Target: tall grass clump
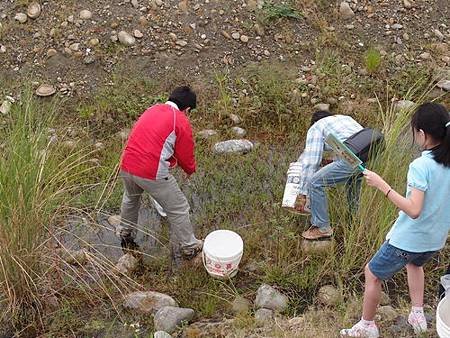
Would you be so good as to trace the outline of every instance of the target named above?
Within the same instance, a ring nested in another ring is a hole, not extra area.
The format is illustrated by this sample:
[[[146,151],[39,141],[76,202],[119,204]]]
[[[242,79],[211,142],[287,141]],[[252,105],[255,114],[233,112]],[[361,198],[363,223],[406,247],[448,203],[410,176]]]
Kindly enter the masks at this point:
[[[364,63],[367,71],[371,74],[375,73],[379,68],[381,64],[381,55],[380,51],[374,48],[370,48],[365,52],[364,57]]]
[[[85,160],[86,154],[66,154],[54,143],[55,139],[49,136],[48,128],[54,124],[57,108],[55,104],[37,104],[31,93],[23,93],[19,103],[13,105],[11,112],[4,119],[0,135],[2,150],[0,154],[0,314],[0,322],[7,317],[9,323],[20,325],[36,318],[43,308],[42,299],[45,283],[49,270],[49,259],[51,231],[50,226],[63,211],[69,200],[78,189],[77,180],[90,169]]]
[[[342,255],[338,259],[338,265],[342,276],[358,276],[362,271],[362,267],[383,242],[388,231],[397,217],[398,209],[381,193],[376,189],[369,187],[363,183],[358,213],[346,224],[342,225],[342,234],[341,251]],[[410,120],[416,106],[405,109],[397,109],[395,104],[386,99],[386,106],[379,104],[381,124],[382,131],[385,137],[385,145],[384,150],[374,156],[374,160],[368,163],[368,169],[376,172],[388,182],[394,189],[402,194],[405,190],[408,166],[417,154],[417,150],[413,145],[412,136],[410,132]],[[416,87],[412,87],[406,98],[410,99],[416,96],[416,104],[423,102],[428,92],[417,96]],[[335,208],[332,212],[337,219],[345,212],[336,200]]]

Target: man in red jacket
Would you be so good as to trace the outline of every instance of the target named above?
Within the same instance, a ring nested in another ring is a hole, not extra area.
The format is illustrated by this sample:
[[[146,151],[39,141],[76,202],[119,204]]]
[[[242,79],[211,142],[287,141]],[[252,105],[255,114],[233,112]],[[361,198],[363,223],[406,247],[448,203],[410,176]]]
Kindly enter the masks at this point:
[[[186,115],[190,110],[196,108],[196,94],[187,86],[176,88],[169,97],[169,101],[164,104],[158,104],[147,109],[140,117],[132,129],[122,156],[120,177],[121,175],[124,185],[124,192],[121,210],[121,244],[124,249],[135,249],[137,246],[134,241],[142,192],[146,191],[160,204],[166,213],[170,224],[171,240],[174,253],[179,253],[183,259],[192,259],[201,251],[203,242],[195,237],[189,217],[189,205],[185,196],[168,170],[178,164],[185,172],[189,176],[195,172],[196,166],[194,151],[194,144],[191,125]]]

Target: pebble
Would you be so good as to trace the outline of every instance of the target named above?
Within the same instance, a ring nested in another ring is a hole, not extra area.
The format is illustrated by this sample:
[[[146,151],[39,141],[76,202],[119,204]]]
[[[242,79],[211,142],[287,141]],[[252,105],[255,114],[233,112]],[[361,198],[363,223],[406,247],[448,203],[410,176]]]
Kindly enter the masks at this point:
[[[155,5],[158,5],[156,6],[161,7],[163,4],[163,0],[154,0]]]
[[[231,35],[232,38],[236,40],[239,40],[240,38],[240,33],[236,32],[233,32]]]
[[[404,8],[409,9],[411,9],[413,7],[412,3],[408,0],[403,0],[403,4]]]
[[[140,31],[136,29],[136,31],[135,29],[133,33],[134,37],[135,37],[139,39],[143,37],[143,33]]]
[[[241,35],[240,38],[241,42],[246,43],[250,40],[249,39],[248,36],[244,35]]]
[[[304,240],[301,245],[302,251],[306,253],[307,254],[328,254],[334,251],[334,241],[332,240],[312,241],[308,240]]]
[[[77,52],[75,51],[79,51],[79,49],[80,43],[72,43],[69,47],[71,50]]]
[[[236,127],[232,127],[231,130],[236,136],[241,137],[245,136],[246,134],[246,130],[242,128],[235,126]]]
[[[11,108],[12,104],[10,101],[6,100],[4,101],[3,101],[0,107],[0,113],[5,115],[9,113]]]
[[[204,129],[206,130],[202,130],[197,133],[197,136],[202,139],[207,139],[217,135],[219,133],[215,130],[209,129]]]
[[[138,8],[139,6],[139,4],[137,0],[131,0],[131,3],[134,8]]]
[[[237,124],[241,123],[242,120],[241,119],[239,116],[233,113],[230,113],[228,116],[231,121],[235,124]]]
[[[178,40],[177,39],[176,44],[182,47],[185,47],[188,43],[187,41],[183,40]]]
[[[450,91],[450,80],[444,80],[446,79],[439,81],[436,85],[437,87],[442,89],[446,91]]]
[[[47,53],[47,57],[49,57],[49,58],[53,56],[57,55],[57,50],[52,48],[50,49],[48,49]]]
[[[408,100],[400,100],[396,102],[394,106],[394,109],[398,111],[404,110],[408,110],[413,108],[415,105],[416,104],[412,101]]]
[[[434,29],[433,32],[438,39],[440,40],[444,40],[445,37],[442,32],[441,33],[438,29]]]
[[[36,95],[42,97],[46,97],[55,94],[56,90],[52,85],[46,84],[41,84],[36,90]]]
[[[94,58],[96,57],[89,55],[91,56],[87,56],[83,59],[83,63],[87,65],[94,63],[96,59]]]
[[[178,39],[176,34],[172,32],[170,34],[169,32],[169,37],[174,41],[176,41]]]
[[[77,251],[71,251],[69,250],[64,253],[65,259],[66,262],[73,265],[84,265],[87,263],[88,259],[88,253],[85,249],[81,249]]]
[[[221,31],[221,33],[225,38],[229,39],[233,38],[229,35],[229,33],[225,31]]]
[[[254,25],[254,29],[257,34],[257,35],[262,36],[265,34],[265,31],[263,26],[257,23],[257,24]]]
[[[128,33],[124,31],[120,31],[118,34],[118,39],[120,43],[126,46],[130,46],[134,45],[136,41],[134,37]]]
[[[41,8],[40,4],[36,2],[31,2],[33,3],[30,3],[27,10],[27,14],[31,19],[35,19],[39,17],[41,13]]]
[[[80,19],[84,20],[88,20],[92,18],[92,12],[88,10],[82,10],[79,15]]]
[[[397,23],[393,25],[392,24],[392,29],[399,30],[403,28],[403,25]]]
[[[314,106],[315,111],[316,110],[321,111],[329,111],[330,107],[330,104],[326,103],[319,103]]]
[[[338,289],[337,289],[332,285],[327,285],[320,288],[318,294],[318,300],[323,304],[329,306],[335,306],[339,304],[342,299],[342,296]]]
[[[228,153],[240,153],[244,154],[249,152],[250,151],[254,148],[254,144],[250,141],[245,139],[233,139],[231,140],[230,140],[219,142],[214,145],[214,152],[219,154]]]
[[[236,297],[232,303],[232,308],[233,312],[237,314],[242,313],[247,313],[250,309],[251,304],[250,303],[248,300],[240,296],[236,296]]]
[[[431,59],[431,54],[427,52],[425,52],[421,54],[420,53],[419,58],[420,58],[424,60],[428,60]]]
[[[260,308],[262,309],[258,309],[255,313],[255,321],[260,325],[267,325],[271,323],[273,319],[274,314],[272,310],[264,308]]]
[[[118,261],[118,262],[115,267],[117,271],[123,274],[128,275],[132,274],[137,268],[139,264],[138,260],[131,254],[127,254],[123,255]]]
[[[391,306],[390,305],[386,305],[378,308],[378,312],[383,320],[388,321],[392,321],[396,319],[399,315],[395,309]]]
[[[23,24],[27,22],[28,16],[26,14],[22,13],[17,13],[14,18],[16,20]]]
[[[347,2],[344,1],[340,3],[339,12],[341,17],[345,20],[352,18],[355,14],[353,10],[352,10],[350,6]]]
[[[93,47],[97,46],[100,42],[98,38],[93,38],[89,40],[89,44],[92,48]]]
[[[6,48],[4,45],[0,45],[0,53],[6,53],[7,49]]]
[[[166,332],[164,331],[158,331],[154,333],[153,337],[156,338],[172,338],[172,336]]]

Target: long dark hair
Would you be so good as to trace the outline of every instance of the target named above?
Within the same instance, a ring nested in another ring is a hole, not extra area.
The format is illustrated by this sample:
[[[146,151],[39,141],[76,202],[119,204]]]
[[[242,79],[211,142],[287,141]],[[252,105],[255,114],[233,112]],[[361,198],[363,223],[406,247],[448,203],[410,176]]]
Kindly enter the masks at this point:
[[[411,122],[411,126],[413,130],[413,136],[415,131],[422,130],[428,135],[432,137],[435,141],[440,143],[438,146],[432,149],[433,158],[437,162],[447,167],[450,167],[450,114],[444,106],[440,104],[427,102],[419,106],[413,116]]]

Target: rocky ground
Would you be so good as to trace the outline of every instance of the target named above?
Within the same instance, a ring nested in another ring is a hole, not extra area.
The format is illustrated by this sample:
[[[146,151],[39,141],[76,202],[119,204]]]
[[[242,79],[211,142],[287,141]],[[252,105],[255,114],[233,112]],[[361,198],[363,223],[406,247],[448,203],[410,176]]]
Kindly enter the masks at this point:
[[[120,68],[136,74],[143,72],[150,79],[176,71],[185,73],[194,78],[218,69],[235,68],[245,64],[267,60],[278,60],[293,65],[292,71],[307,78],[322,48],[335,44],[348,53],[348,66],[363,74],[367,72],[361,64],[360,55],[370,47],[377,47],[383,56],[393,60],[393,68],[400,67],[409,62],[419,65],[431,63],[440,67],[447,67],[450,61],[448,46],[449,31],[448,22],[450,8],[446,0],[426,1],[354,1],[342,2],[301,0],[282,3],[259,0],[239,1],[165,1],[161,0],[105,1],[50,1],[36,2],[11,0],[0,3],[0,47],[2,62],[0,73],[2,78],[17,84],[19,79],[29,79],[34,87],[46,82],[65,95],[87,96],[100,85],[109,84],[113,72]]]
[[[133,77],[158,84],[167,92],[174,84],[189,82],[198,90],[201,103],[199,115],[193,119],[201,150],[210,148],[221,155],[228,150],[227,145],[216,143],[212,149],[206,139],[250,136],[263,144],[268,138],[278,144],[278,135],[286,131],[277,124],[289,123],[313,108],[353,113],[365,121],[369,112],[377,111],[374,92],[394,83],[396,91],[392,94],[399,108],[413,104],[404,99],[412,83],[403,83],[403,74],[408,74],[409,80],[432,74],[431,82],[437,85],[431,96],[449,104],[450,68],[450,7],[447,0],[294,0],[290,1],[244,0],[123,0],[65,0],[55,1],[3,0],[0,4],[0,112],[6,113],[14,102],[20,102],[20,91],[29,85],[36,95],[63,97],[63,117],[80,118],[87,106],[88,119],[103,109],[118,110],[125,114],[163,97],[145,98],[147,88],[127,80]],[[178,297],[185,303],[202,297],[203,287],[222,288],[223,284],[210,282],[204,271],[201,282],[187,274],[184,278],[164,279],[158,285],[147,285],[164,275],[165,270],[154,262],[149,275],[137,276],[145,290],[126,295],[121,305],[138,318],[153,316],[147,323],[115,324],[97,322],[96,311],[90,310],[85,323],[74,325],[85,335],[100,337],[145,337],[155,328],[184,337],[298,337],[300,331],[306,337],[333,337],[343,322],[350,324],[359,316],[360,302],[342,294],[342,289],[327,284],[317,289],[316,301],[291,319],[279,313],[286,309],[287,298],[282,291],[267,285],[259,289],[258,256],[244,261],[238,287],[245,292],[245,297],[234,296],[225,313],[210,313],[217,303],[202,298],[201,309],[178,307]],[[118,193],[108,210],[97,219],[71,218],[62,242],[74,244],[66,261],[76,267],[92,264],[93,255],[75,241],[81,237],[113,262],[108,268],[133,277],[139,262],[130,255],[123,256],[114,233],[117,219],[106,219],[117,210],[120,197]],[[110,114],[109,134],[96,135],[98,130],[85,121],[66,129],[50,131],[50,138],[58,138],[67,149],[76,149],[77,144],[85,141],[102,153],[91,161],[111,172],[118,159],[110,157],[110,153],[118,153],[132,121],[140,111],[134,111],[125,122],[118,115]],[[405,321],[408,306],[385,295],[378,317],[382,321],[384,337],[411,337],[412,333]],[[208,160],[201,158],[201,176],[194,184],[198,190],[203,183],[204,195],[189,195],[195,221],[209,231],[212,223],[220,224],[228,218],[213,208],[206,220],[199,216],[199,205],[215,199],[215,185],[207,181]],[[276,118],[269,114],[278,109],[279,102],[265,90],[262,80],[255,89],[250,73],[244,71],[250,64],[265,70],[276,64],[285,71],[269,73],[267,81],[283,82],[276,94],[288,103],[280,109]],[[153,227],[137,239],[146,252],[162,251],[152,234],[161,230],[161,217],[149,206],[141,210],[140,221]],[[271,160],[263,165],[284,178],[284,169],[277,168],[277,160],[288,163],[291,153],[276,158],[272,145],[262,155]],[[333,242],[301,243],[301,251],[307,254],[335,251]],[[65,322],[64,306],[56,301],[58,319],[48,331],[50,336],[62,331],[69,337],[68,328],[56,326]],[[231,216],[233,224],[243,229],[252,226],[246,219],[246,212],[240,210]],[[221,106],[227,106],[226,113],[239,109],[239,115],[227,114],[227,122],[214,123]],[[259,142],[240,141],[241,153],[256,148]],[[112,89],[99,105],[91,105],[105,89]],[[270,184],[264,189],[272,194],[264,207],[274,204],[275,194]],[[247,164],[252,169],[259,156],[231,170],[233,174]],[[195,297],[187,290],[176,290],[192,283]],[[256,121],[267,117],[267,125],[263,128]],[[206,103],[212,90],[214,95],[210,105]],[[104,225],[86,230],[92,223]],[[224,167],[228,161],[214,159]],[[372,60],[367,54],[376,50]],[[313,298],[308,294],[302,304]],[[119,102],[130,100],[130,106]],[[243,189],[239,182],[234,189]],[[256,248],[259,243],[248,243]],[[230,204],[239,204],[230,198]],[[347,300],[343,309],[342,298]]]

